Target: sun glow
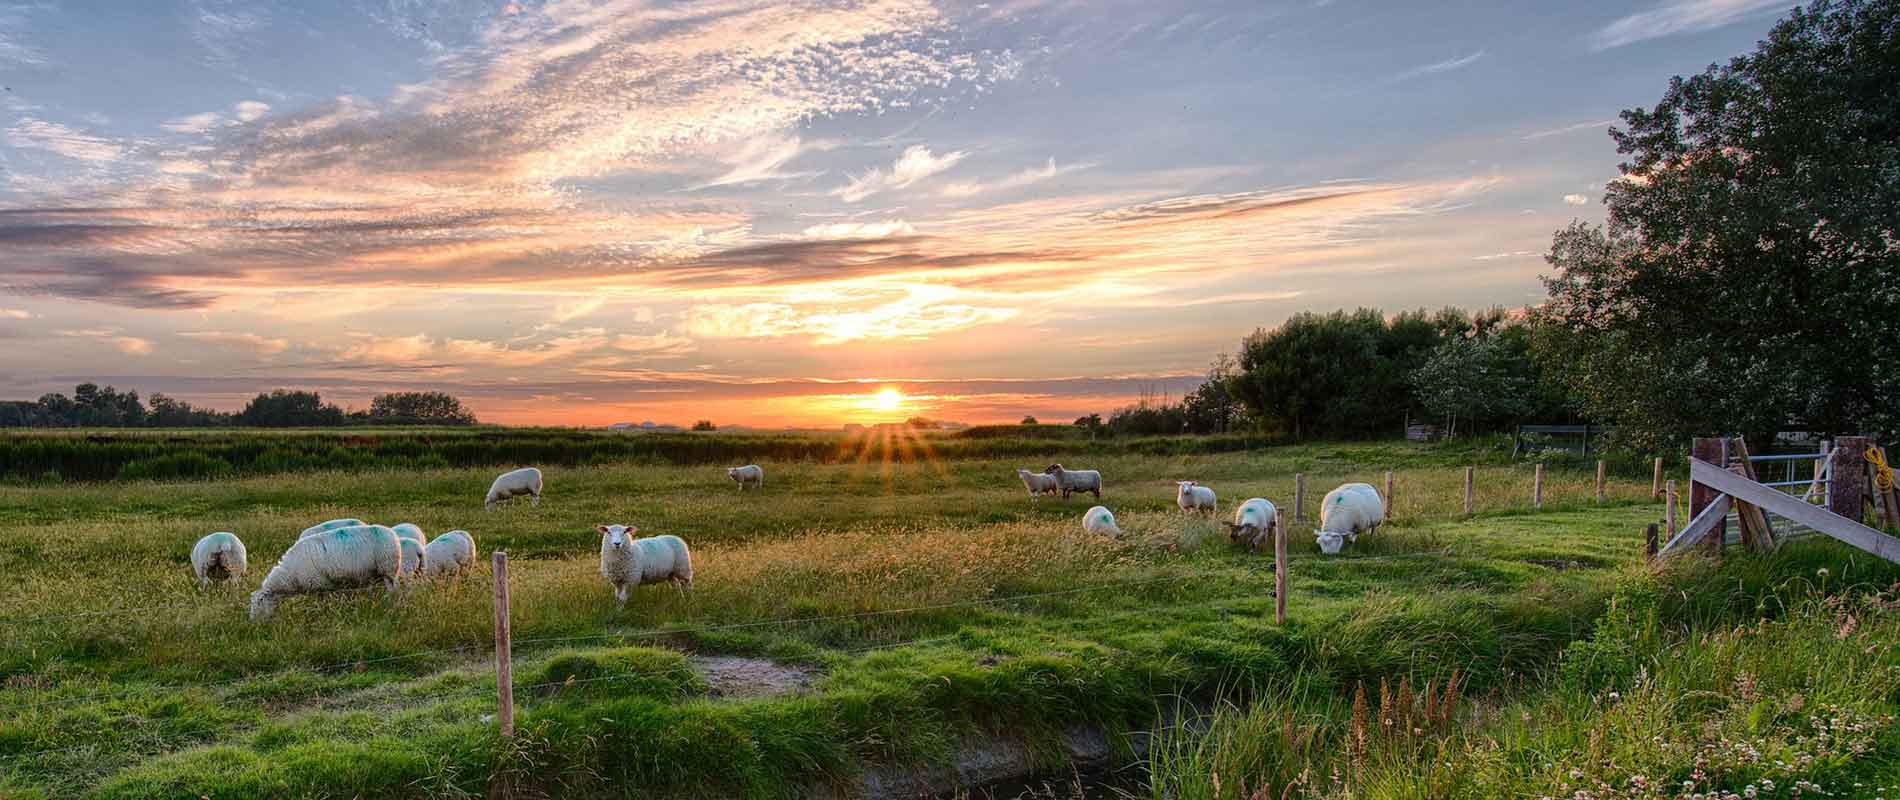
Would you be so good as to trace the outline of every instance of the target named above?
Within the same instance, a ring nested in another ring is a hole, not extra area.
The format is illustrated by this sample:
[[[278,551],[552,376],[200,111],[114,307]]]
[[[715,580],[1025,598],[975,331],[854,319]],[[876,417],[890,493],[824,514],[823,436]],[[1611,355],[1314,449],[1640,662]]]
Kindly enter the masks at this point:
[[[875,394],[872,400],[872,405],[875,410],[883,412],[890,412],[898,410],[903,400],[903,396],[896,388],[886,387]]]

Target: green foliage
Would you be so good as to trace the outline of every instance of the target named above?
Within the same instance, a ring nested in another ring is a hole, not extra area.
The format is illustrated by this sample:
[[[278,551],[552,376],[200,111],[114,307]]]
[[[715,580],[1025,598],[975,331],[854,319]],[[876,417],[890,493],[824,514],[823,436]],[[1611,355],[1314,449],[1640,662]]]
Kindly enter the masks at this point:
[[[343,411],[335,405],[322,403],[319,393],[278,389],[268,394],[258,394],[235,417],[235,423],[242,426],[283,428],[290,427],[316,427],[342,425],[345,419]]]
[[[474,425],[477,421],[474,415],[464,407],[458,398],[439,391],[417,391],[380,394],[373,398],[368,415],[369,423],[381,425]]]
[[[710,420],[702,419],[695,421],[691,427],[692,431],[708,432],[717,430],[717,426]]]
[[[1893,31],[1900,22],[1900,5],[1883,0],[1820,0],[1780,21],[1753,52],[1670,83],[1657,106],[1623,111],[1626,129],[1611,132],[1626,160],[1606,191],[1608,230],[1575,224],[1553,237],[1548,302],[1540,314],[1558,329],[1540,347],[1549,362],[1560,363],[1591,418],[1617,424],[1619,435],[1641,447],[1722,430],[1764,435],[1793,425],[1824,432],[1900,433],[1900,341],[1888,327],[1900,314],[1900,253],[1894,247],[1900,200],[1900,148],[1894,135],[1900,113],[1892,87],[1900,82]]]
[[[1025,415],[1022,419],[1019,424],[1023,426],[1034,426],[1039,424],[1038,420],[1033,415]]]

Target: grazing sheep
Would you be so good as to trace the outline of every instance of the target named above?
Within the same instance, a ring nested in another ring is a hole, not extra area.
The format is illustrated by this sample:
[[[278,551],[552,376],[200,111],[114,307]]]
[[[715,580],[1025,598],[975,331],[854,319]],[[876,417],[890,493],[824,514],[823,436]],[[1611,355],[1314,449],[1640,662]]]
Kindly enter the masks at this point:
[[[413,580],[421,576],[424,564],[425,552],[423,543],[416,539],[399,536],[398,543],[402,552],[401,579],[405,581]]]
[[[423,565],[424,575],[431,578],[462,572],[473,568],[476,556],[476,548],[471,535],[462,530],[453,530],[437,536],[424,548]]]
[[[235,534],[228,532],[214,532],[203,537],[194,546],[190,555],[190,560],[201,589],[209,585],[210,581],[240,580],[247,570],[247,552],[244,544]]]
[[[602,534],[601,555],[601,573],[614,588],[618,608],[624,608],[628,590],[641,584],[669,580],[678,588],[690,588],[693,574],[687,545],[676,536],[668,535],[636,539],[637,527],[630,525],[598,525],[597,530]]]
[[[1098,505],[1090,508],[1083,516],[1082,525],[1085,532],[1095,534],[1119,537],[1122,533],[1118,526],[1112,513],[1106,507]]]
[[[543,477],[541,471],[531,466],[504,473],[496,478],[486,496],[484,506],[486,510],[492,510],[499,501],[523,495],[531,495],[531,506],[538,506],[543,490]]]
[[[1244,543],[1255,549],[1262,549],[1277,535],[1274,505],[1261,497],[1247,499],[1236,509],[1234,522],[1228,524],[1231,542]]]
[[[326,521],[305,529],[299,534],[299,539],[306,538],[319,533],[342,528],[360,526],[366,524],[361,520],[353,518],[344,518]]]
[[[751,464],[743,466],[730,468],[726,470],[729,479],[734,480],[740,491],[744,491],[748,483],[763,489],[763,468],[755,464]]]
[[[1215,513],[1217,508],[1215,491],[1208,487],[1199,485],[1196,481],[1177,481],[1177,504],[1184,513],[1197,513],[1204,510],[1210,514]]]
[[[1028,491],[1030,497],[1037,498],[1045,494],[1053,494],[1058,490],[1057,482],[1054,476],[1030,471],[1025,469],[1017,469],[1016,471],[1020,479]]]
[[[416,524],[404,522],[389,527],[401,538],[415,541],[420,545],[426,543],[427,539],[423,531]]]
[[[1314,531],[1318,543],[1323,553],[1334,554],[1339,553],[1343,541],[1355,541],[1359,532],[1373,533],[1383,521],[1384,511],[1383,502],[1376,489],[1366,483],[1347,483],[1329,492],[1322,501],[1320,512],[1320,528]]]
[[[271,617],[278,602],[286,596],[371,586],[379,581],[392,592],[403,570],[402,546],[396,534],[385,526],[361,525],[322,532],[300,540],[290,547],[266,576],[250,600],[250,615],[254,620]]]
[[[1091,492],[1096,500],[1100,500],[1102,481],[1100,472],[1093,470],[1066,470],[1060,463],[1050,465],[1043,472],[1054,477],[1064,499],[1068,499],[1072,493]]]

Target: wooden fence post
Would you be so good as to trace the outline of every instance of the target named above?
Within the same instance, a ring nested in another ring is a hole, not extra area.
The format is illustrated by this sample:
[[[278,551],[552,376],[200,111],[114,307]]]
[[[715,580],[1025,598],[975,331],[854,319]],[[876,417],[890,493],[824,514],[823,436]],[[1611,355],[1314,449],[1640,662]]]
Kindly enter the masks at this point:
[[[1274,547],[1275,551],[1275,612],[1276,624],[1284,625],[1286,618],[1286,611],[1288,586],[1287,541],[1289,532],[1286,523],[1284,510],[1276,508]]]
[[[1659,548],[1659,537],[1658,524],[1654,523],[1649,523],[1646,527],[1645,536],[1646,540],[1645,549],[1646,560],[1654,560]]]
[[[1465,469],[1464,486],[1464,514],[1469,517],[1474,511],[1474,477],[1475,467],[1468,465]]]
[[[1394,476],[1393,471],[1389,470],[1385,472],[1384,480],[1385,494],[1384,498],[1385,512],[1386,519],[1391,520],[1395,515],[1395,510],[1393,500]]]
[[[1870,443],[1866,436],[1843,436],[1835,439],[1835,450],[1829,466],[1830,473],[1828,487],[1829,508],[1835,513],[1856,521],[1864,519],[1865,451]]]
[[[1886,515],[1883,521],[1887,527],[1900,527],[1900,479],[1896,479],[1884,490],[1879,487],[1877,473],[1873,477],[1875,484],[1876,495],[1882,498],[1885,502]],[[1879,454],[1882,463],[1888,464],[1890,473],[1892,465],[1887,459],[1887,454],[1884,447],[1876,446],[1874,448]]]
[[[1534,471],[1532,493],[1533,509],[1541,509],[1541,499],[1543,480],[1543,465],[1541,462],[1534,465]]]
[[[497,549],[492,555],[494,592],[495,642],[496,653],[495,661],[498,701],[496,717],[502,737],[512,737],[514,731],[511,650],[511,637],[507,554]]]
[[[1596,463],[1595,496],[1595,502],[1600,504],[1604,502],[1606,498],[1606,461],[1599,459]]]
[[[1678,506],[1679,498],[1676,480],[1667,480],[1665,501],[1666,505],[1666,514],[1665,518],[1666,524],[1667,540],[1673,540],[1679,529],[1678,522]]]
[[[1693,440],[1692,457],[1725,469],[1728,465],[1729,439],[1722,437],[1706,438],[1698,437]],[[1693,519],[1714,500],[1719,493],[1710,488],[1692,480],[1688,516]],[[1709,539],[1709,550],[1719,553],[1725,545],[1726,520],[1717,523]]]
[[[1652,485],[1652,500],[1661,499],[1663,487],[1663,457],[1655,457],[1654,462]]]
[[[1304,477],[1303,473],[1296,473],[1295,478],[1295,494],[1293,503],[1294,511],[1294,518],[1295,522],[1303,522],[1305,519],[1303,508],[1304,486]]]

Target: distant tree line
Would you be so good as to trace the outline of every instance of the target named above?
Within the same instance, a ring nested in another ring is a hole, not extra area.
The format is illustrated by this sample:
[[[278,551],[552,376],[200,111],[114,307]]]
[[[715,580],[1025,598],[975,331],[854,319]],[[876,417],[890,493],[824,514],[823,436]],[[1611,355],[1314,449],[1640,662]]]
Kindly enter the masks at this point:
[[[142,401],[137,391],[120,391],[112,387],[83,382],[75,387],[71,396],[51,392],[34,401],[0,401],[0,427],[62,428],[67,427],[143,427],[166,428],[209,427],[333,427],[349,425],[474,425],[478,420],[457,398],[442,392],[395,392],[374,396],[369,410],[349,411],[323,401],[317,392],[280,389],[257,395],[235,413],[197,407],[163,394],[153,394],[148,402]]]

